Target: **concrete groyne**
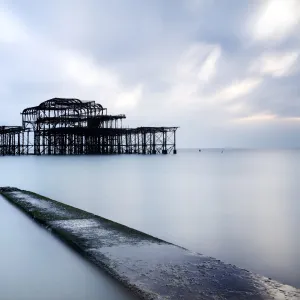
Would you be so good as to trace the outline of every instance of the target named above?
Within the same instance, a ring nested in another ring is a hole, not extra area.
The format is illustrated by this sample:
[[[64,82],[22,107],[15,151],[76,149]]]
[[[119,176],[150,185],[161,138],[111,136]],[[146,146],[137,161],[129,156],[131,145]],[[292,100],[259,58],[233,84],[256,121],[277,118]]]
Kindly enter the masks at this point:
[[[198,254],[122,225],[68,205],[55,201],[34,193],[13,188],[0,188],[0,193],[9,201],[22,210],[37,222],[55,234],[63,241],[122,283],[134,293],[144,299],[292,299],[300,299],[300,290],[292,287],[222,262],[216,259]]]

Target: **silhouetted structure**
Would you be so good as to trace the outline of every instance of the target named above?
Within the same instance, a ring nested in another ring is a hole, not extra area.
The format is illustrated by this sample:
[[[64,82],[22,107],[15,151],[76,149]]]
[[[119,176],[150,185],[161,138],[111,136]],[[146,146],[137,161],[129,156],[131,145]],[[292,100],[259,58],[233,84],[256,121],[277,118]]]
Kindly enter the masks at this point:
[[[94,101],[84,101],[77,99],[54,98],[41,103],[39,106],[24,109],[22,113],[22,126],[9,127],[5,126],[0,127],[0,155],[69,155],[92,154],[155,154],[159,153],[164,154],[172,153],[176,154],[176,131],[178,127],[149,127],[127,128],[122,128],[122,120],[126,118],[124,114],[118,115],[109,115],[106,109]]]

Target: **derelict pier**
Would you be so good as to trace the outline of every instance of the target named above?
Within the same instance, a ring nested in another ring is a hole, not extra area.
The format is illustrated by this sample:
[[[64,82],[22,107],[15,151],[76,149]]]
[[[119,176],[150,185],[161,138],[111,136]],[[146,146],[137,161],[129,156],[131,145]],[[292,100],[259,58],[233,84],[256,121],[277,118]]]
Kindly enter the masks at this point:
[[[37,106],[24,109],[22,113],[22,126],[0,126],[0,155],[73,155],[96,154],[162,154],[177,153],[176,146],[176,131],[179,127],[149,127],[123,128],[122,120],[126,118],[125,114],[115,115],[111,115],[107,113],[107,109],[94,101],[84,101],[77,99],[54,98],[43,102]]]

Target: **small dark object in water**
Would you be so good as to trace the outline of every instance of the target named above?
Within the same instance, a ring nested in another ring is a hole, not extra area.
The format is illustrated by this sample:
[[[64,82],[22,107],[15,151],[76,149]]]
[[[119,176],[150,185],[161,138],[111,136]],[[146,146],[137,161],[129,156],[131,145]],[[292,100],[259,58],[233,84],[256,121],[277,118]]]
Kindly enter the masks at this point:
[[[201,149],[199,149],[199,152],[201,152]]]

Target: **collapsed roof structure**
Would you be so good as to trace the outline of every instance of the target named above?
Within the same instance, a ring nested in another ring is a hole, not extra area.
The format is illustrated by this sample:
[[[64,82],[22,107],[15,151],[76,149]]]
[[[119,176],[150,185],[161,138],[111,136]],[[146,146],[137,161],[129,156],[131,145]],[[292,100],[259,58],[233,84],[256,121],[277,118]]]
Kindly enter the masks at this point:
[[[37,106],[24,109],[22,113],[22,126],[16,126],[12,127],[4,126],[0,126],[0,155],[69,155],[92,154],[160,154],[177,153],[176,146],[176,131],[178,127],[149,127],[123,128],[122,120],[126,118],[125,114],[115,115],[108,114],[107,109],[94,101],[83,101],[78,99],[68,98],[54,98],[43,102]]]

